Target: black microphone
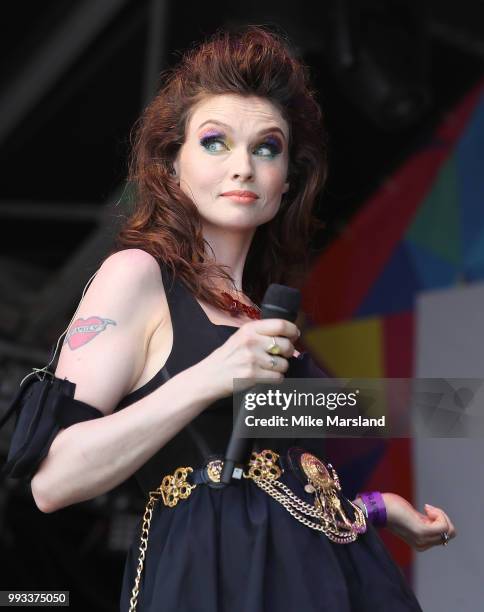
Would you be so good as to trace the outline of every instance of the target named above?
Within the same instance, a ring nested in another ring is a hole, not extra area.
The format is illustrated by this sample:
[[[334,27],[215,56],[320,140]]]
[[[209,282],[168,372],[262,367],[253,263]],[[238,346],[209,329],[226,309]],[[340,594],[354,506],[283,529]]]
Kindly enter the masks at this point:
[[[284,319],[293,322],[296,320],[300,305],[301,297],[299,290],[297,289],[278,284],[271,284],[266,291],[261,306],[261,319],[276,318]],[[245,416],[243,408],[241,407],[229,441],[220,478],[220,482],[224,484],[229,484],[232,479],[236,463],[242,463],[247,455],[250,438],[242,438],[235,435],[241,428],[243,424]],[[241,402],[247,392],[248,394],[254,387],[242,392]],[[239,479],[242,475],[241,471],[237,475]]]

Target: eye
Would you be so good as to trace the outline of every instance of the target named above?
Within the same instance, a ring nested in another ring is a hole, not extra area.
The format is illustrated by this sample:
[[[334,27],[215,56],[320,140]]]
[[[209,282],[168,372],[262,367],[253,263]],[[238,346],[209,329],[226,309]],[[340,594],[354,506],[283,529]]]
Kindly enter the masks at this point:
[[[218,152],[222,150],[226,146],[224,142],[221,137],[217,136],[208,136],[201,138],[200,143],[207,151],[212,152]]]
[[[255,151],[265,149],[266,153],[261,156],[263,157],[268,157],[272,158],[281,153],[281,147],[279,143],[274,139],[270,138],[265,141],[259,145]]]

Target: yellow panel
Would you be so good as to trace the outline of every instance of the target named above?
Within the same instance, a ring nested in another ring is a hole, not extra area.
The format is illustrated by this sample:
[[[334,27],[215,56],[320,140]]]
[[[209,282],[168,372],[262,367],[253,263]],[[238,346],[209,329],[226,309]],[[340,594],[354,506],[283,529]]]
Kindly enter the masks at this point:
[[[384,365],[382,329],[380,318],[373,318],[360,319],[322,327],[313,327],[304,331],[304,344],[312,354],[331,370],[333,376],[342,378],[365,377],[384,377]]]

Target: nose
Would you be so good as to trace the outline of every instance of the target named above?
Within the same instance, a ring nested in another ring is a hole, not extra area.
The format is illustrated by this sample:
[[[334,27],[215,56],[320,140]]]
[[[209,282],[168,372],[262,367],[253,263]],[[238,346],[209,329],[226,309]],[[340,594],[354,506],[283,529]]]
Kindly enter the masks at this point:
[[[241,150],[237,152],[233,152],[232,157],[231,172],[232,170],[232,178],[237,180],[241,180],[245,181],[253,179],[253,168],[252,164],[251,153],[246,150]]]

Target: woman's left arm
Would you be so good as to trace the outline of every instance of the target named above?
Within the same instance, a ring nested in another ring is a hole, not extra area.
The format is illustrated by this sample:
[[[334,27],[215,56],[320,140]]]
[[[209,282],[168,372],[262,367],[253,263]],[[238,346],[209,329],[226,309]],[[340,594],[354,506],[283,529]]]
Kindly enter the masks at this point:
[[[447,532],[449,539],[455,538],[457,531],[448,516],[442,509],[434,507],[428,504],[424,507],[426,514],[422,514],[417,510],[404,498],[394,493],[382,493],[387,513],[387,522],[386,527],[393,533],[402,539],[413,548],[419,552],[424,551],[434,546],[443,544],[441,533]],[[354,502],[361,506],[362,500],[358,497]]]

